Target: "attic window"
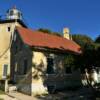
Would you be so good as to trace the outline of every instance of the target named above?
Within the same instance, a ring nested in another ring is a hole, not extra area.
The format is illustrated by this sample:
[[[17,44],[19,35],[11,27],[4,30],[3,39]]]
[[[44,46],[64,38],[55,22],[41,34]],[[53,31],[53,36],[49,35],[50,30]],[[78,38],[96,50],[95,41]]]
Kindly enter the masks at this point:
[[[13,11],[10,11],[10,12],[11,17],[14,13]]]
[[[8,28],[8,32],[10,32],[11,28],[9,26]]]

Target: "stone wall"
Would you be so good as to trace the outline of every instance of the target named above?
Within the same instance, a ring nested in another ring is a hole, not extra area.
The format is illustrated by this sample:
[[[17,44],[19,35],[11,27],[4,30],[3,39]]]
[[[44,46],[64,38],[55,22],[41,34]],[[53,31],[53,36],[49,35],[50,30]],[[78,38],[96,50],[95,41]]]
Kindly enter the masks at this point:
[[[31,95],[31,91],[32,77],[32,54],[29,48],[26,48],[26,47],[22,45],[22,48],[17,50],[20,50],[16,52],[18,53],[13,53],[12,58],[13,59],[12,66],[12,72],[13,70],[12,75],[12,80],[17,84],[18,90],[24,93]],[[26,72],[24,72],[25,68],[23,67],[25,67],[24,62],[24,60],[27,61],[27,67]],[[14,44],[15,48],[12,48],[12,52],[16,47],[16,44],[15,46]],[[19,43],[21,42],[16,42]]]
[[[15,22],[13,23],[0,23],[0,81],[2,79],[3,69],[4,64],[7,64],[8,66],[8,70],[7,73],[9,77],[10,74],[10,53],[11,39],[11,34],[15,33],[14,32],[15,26],[21,26],[19,23]],[[8,31],[8,27],[10,27],[10,31]]]
[[[13,70],[12,78],[17,83],[18,87],[19,90],[27,94],[33,95],[37,95],[46,94],[48,93],[48,86],[56,86],[56,89],[64,89],[66,86],[73,85],[74,81],[78,82],[77,79],[79,75],[75,74],[75,72],[74,71],[73,76],[71,75],[67,75],[66,77],[65,73],[64,62],[64,57],[68,55],[63,54],[53,53],[46,51],[48,52],[41,51],[37,49],[37,51],[35,48],[35,50],[31,48],[27,45],[23,43],[21,43],[21,39],[20,39],[19,35],[16,35],[16,40],[13,44],[12,49],[12,72]],[[53,65],[52,66],[54,70],[53,73],[51,73],[47,74],[48,60],[48,58],[52,58],[53,62],[52,61]],[[27,71],[28,72],[24,73],[23,72],[25,68],[25,65],[22,63],[24,63],[24,59],[27,59],[28,63],[27,64]],[[17,47],[18,51],[16,53],[16,46],[19,46]],[[21,49],[19,49],[18,48],[20,48],[21,46]],[[76,77],[74,76],[77,75]]]

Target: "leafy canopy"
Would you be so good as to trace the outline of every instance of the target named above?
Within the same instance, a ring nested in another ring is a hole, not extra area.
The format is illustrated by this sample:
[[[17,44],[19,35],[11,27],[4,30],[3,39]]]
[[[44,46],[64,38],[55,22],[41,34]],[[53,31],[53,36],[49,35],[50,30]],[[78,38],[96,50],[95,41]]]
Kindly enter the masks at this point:
[[[48,34],[50,34],[59,36],[63,36],[59,33],[57,32],[52,32],[51,30],[47,29],[46,29],[41,28],[37,30]]]

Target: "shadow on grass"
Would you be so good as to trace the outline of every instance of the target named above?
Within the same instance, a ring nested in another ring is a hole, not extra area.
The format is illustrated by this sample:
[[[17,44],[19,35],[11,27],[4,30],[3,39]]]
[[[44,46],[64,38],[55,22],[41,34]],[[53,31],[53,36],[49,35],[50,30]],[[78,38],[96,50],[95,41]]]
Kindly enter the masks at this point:
[[[6,94],[5,93],[5,92],[1,90],[0,91],[0,95]],[[0,100],[5,100],[2,98],[0,98]]]
[[[3,94],[5,94],[5,92],[1,90],[0,91],[0,95]]]

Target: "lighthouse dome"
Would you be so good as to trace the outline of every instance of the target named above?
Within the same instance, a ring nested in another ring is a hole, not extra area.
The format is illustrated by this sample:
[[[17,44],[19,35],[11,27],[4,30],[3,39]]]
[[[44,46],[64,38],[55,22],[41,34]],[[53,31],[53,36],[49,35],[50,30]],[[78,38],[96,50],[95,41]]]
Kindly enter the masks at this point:
[[[22,20],[22,15],[21,10],[20,12],[17,8],[16,10],[16,7],[14,7],[10,9],[7,11],[7,17],[6,15],[7,19],[11,20],[12,19],[18,19]]]

